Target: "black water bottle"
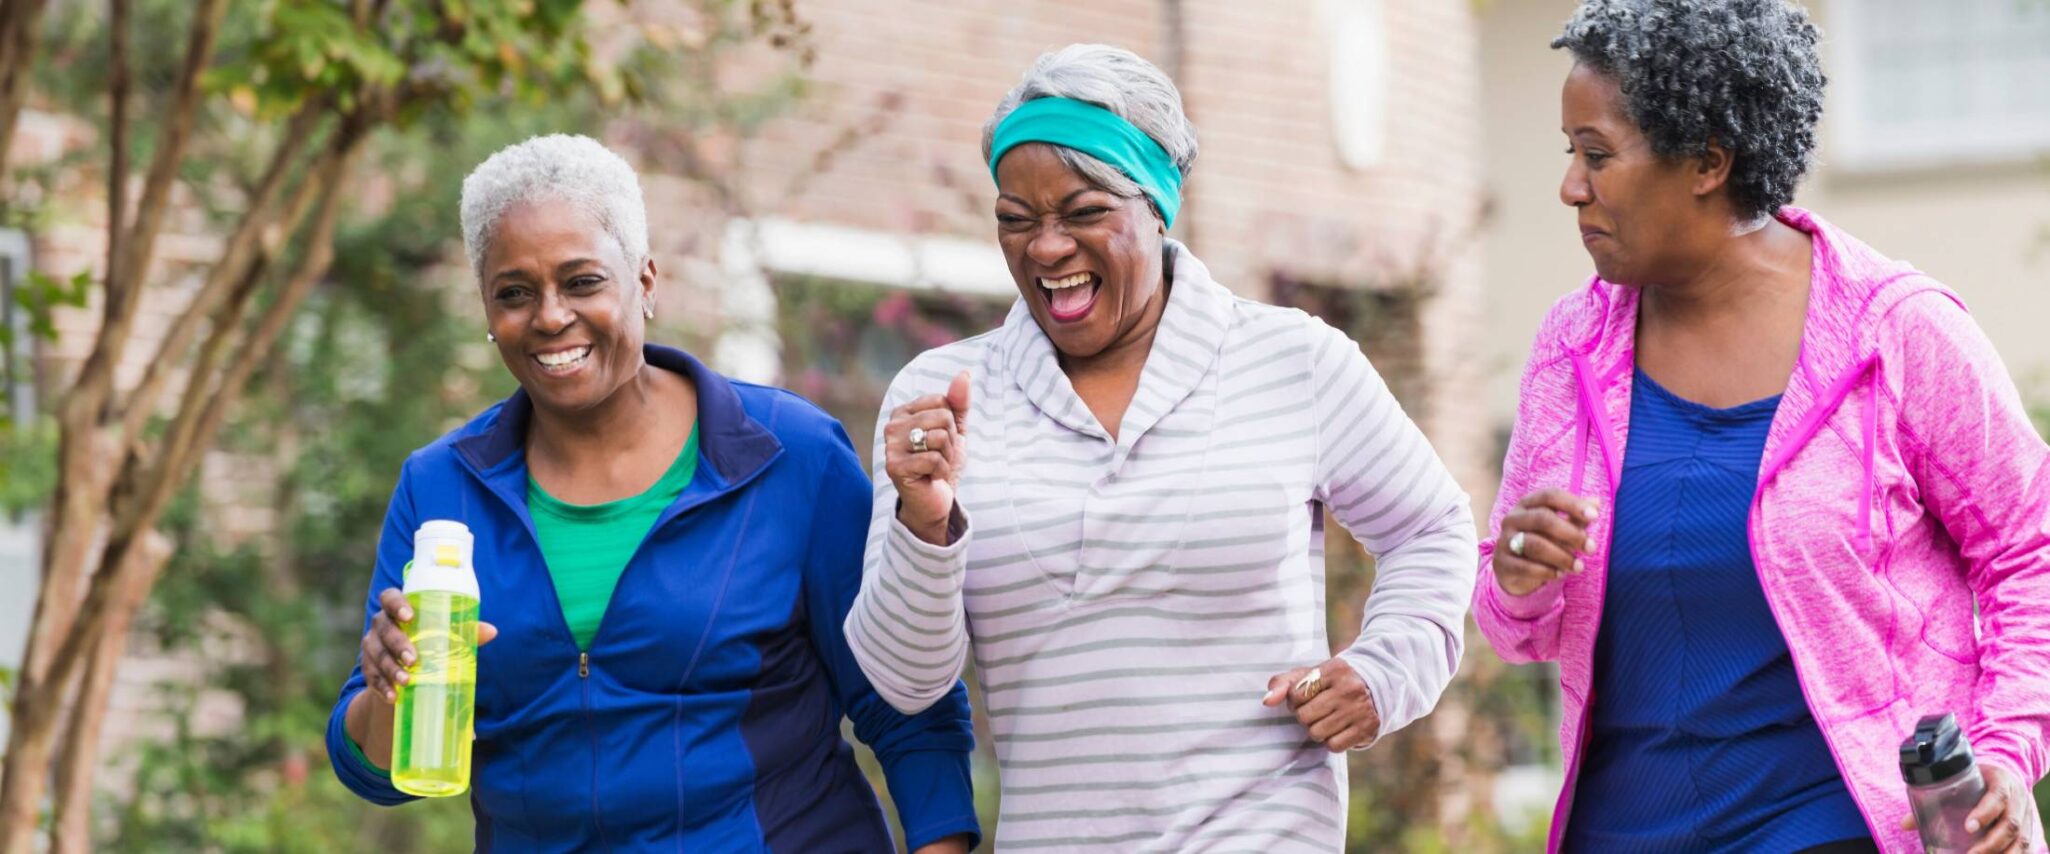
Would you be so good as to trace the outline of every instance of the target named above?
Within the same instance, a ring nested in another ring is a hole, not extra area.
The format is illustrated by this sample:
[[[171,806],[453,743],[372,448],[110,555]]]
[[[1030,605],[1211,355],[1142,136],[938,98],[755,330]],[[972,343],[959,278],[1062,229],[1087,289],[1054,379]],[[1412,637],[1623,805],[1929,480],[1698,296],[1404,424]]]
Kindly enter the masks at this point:
[[[1965,829],[1966,817],[1985,795],[1985,783],[1967,740],[1963,737],[1952,714],[1924,716],[1900,748],[1901,771],[1926,852],[1966,852],[1974,839]]]

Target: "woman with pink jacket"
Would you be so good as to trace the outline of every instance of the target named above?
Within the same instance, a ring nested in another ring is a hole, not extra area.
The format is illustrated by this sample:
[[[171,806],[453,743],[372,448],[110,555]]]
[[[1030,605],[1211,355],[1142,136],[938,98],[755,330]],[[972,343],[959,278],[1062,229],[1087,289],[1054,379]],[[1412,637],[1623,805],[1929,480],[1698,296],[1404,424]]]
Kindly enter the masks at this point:
[[[1481,630],[1510,662],[1559,661],[1566,779],[1553,820],[1551,851],[1919,851],[1896,751],[1922,715],[1955,712],[1982,767],[1988,791],[1966,821],[1979,853],[2042,849],[2042,826],[2028,789],[2050,766],[2050,451],[2033,429],[2004,366],[1953,291],[1788,203],[1811,158],[1824,81],[1806,14],[1783,0],[1587,0],[1554,43],[1576,58],[1561,97],[1570,161],[1561,187],[1598,274],[1545,317],[1529,358],[1473,609]]]

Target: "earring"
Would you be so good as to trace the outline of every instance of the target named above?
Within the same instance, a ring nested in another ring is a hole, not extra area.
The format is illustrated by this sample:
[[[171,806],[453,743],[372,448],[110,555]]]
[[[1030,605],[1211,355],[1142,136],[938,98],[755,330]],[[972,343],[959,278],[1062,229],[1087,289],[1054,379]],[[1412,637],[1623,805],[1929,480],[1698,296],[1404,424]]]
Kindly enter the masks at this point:
[[[496,339],[495,334],[487,331],[486,338],[487,342],[495,343]]]
[[[653,307],[651,303],[644,303],[644,317],[647,319],[652,320],[655,316]]]

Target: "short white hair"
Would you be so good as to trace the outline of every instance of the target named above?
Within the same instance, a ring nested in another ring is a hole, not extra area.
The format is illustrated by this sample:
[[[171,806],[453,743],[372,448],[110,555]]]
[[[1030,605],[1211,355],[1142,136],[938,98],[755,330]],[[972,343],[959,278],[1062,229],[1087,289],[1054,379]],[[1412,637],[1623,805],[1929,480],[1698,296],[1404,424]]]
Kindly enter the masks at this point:
[[[483,261],[500,219],[516,204],[543,199],[566,201],[595,218],[619,245],[635,275],[649,253],[646,208],[636,172],[626,160],[597,141],[582,135],[555,134],[535,137],[499,150],[475,168],[464,180],[461,193],[460,218],[466,253],[476,276],[484,278]]]
[[[1108,45],[1083,43],[1042,54],[1025,73],[1019,83],[1003,98],[982,129],[982,149],[985,162],[989,159],[997,126],[1024,102],[1041,98],[1056,97],[1092,103],[1124,119],[1163,147],[1180,174],[1187,177],[1198,152],[1197,133],[1186,115],[1178,88],[1163,70],[1128,50]],[[1114,195],[1131,198],[1144,196],[1137,182],[1095,157],[1063,146],[1053,146],[1057,156],[1087,182]]]

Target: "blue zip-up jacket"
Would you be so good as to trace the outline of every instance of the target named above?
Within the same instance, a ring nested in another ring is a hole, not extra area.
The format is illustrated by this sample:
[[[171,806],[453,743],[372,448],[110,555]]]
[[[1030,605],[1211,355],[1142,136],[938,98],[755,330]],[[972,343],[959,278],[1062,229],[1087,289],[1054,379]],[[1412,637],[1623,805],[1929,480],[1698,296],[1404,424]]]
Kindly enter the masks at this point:
[[[974,742],[964,686],[921,715],[903,716],[875,694],[847,647],[840,628],[859,587],[872,487],[839,423],[793,393],[728,380],[679,350],[647,346],[648,363],[687,376],[697,387],[701,454],[695,479],[660,517],[624,570],[585,659],[568,630],[528,515],[524,436],[532,405],[522,391],[408,457],[387,514],[364,624],[377,612],[376,592],[399,585],[418,524],[429,519],[461,520],[474,532],[482,618],[498,627],[498,638],[480,649],[471,798],[479,850],[653,850],[701,852],[871,852],[893,847],[878,802],[839,732],[843,713],[879,758],[912,848],[957,833],[978,834],[967,761]],[[344,711],[365,684],[359,663],[343,688],[328,725],[327,748],[338,778],[358,795],[384,806],[412,800],[357,757],[344,728]]]

